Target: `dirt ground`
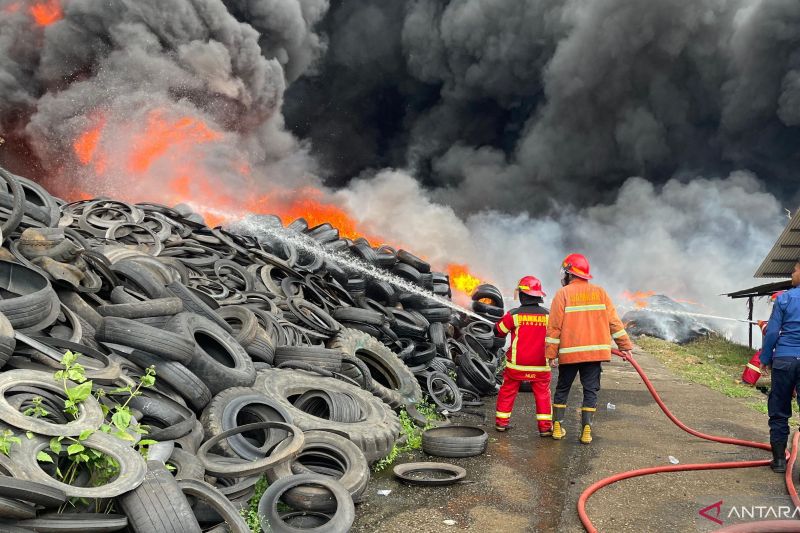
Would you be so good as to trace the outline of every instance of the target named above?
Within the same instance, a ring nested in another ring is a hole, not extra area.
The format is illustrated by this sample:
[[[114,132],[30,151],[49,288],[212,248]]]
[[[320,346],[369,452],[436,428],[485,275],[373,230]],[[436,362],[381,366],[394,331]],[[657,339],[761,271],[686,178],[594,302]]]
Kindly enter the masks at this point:
[[[532,393],[520,393],[512,419],[516,429],[504,434],[494,432],[494,398],[489,398],[478,414],[459,417],[457,422],[482,427],[490,434],[486,455],[464,459],[440,459],[467,468],[469,482],[449,487],[412,487],[396,482],[389,468],[373,477],[367,492],[369,500],[358,506],[353,532],[433,532],[464,531],[509,533],[535,531],[584,532],[576,511],[578,496],[589,485],[609,475],[631,469],[670,464],[669,455],[684,463],[719,462],[770,458],[766,451],[707,442],[679,430],[658,408],[632,366],[618,359],[604,366],[599,406],[595,419],[594,442],[587,446],[578,442],[579,427],[580,387],[576,378],[566,422],[567,437],[563,442],[537,436]],[[699,515],[701,509],[722,500],[720,520],[726,525],[746,521],[730,515],[732,507],[746,505],[773,506],[790,504],[781,476],[766,468],[661,474],[626,480],[601,490],[589,500],[588,514],[600,532],[685,531],[712,531],[722,526]],[[686,425],[707,433],[768,442],[767,417],[745,406],[743,401],[729,398],[702,386],[679,379],[651,356],[636,350],[635,356],[668,406]],[[400,458],[398,462],[438,460],[420,453]]]

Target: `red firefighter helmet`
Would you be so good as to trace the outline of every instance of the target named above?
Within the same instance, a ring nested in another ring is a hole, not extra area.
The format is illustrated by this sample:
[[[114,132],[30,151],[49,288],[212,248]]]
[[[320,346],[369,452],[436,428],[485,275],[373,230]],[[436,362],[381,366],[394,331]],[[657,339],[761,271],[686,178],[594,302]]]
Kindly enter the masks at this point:
[[[592,279],[590,272],[590,263],[584,255],[574,253],[567,256],[562,263],[562,270],[583,279],[588,280]]]
[[[533,276],[525,276],[519,281],[517,289],[521,292],[535,297],[542,297],[546,296],[542,289],[542,285],[540,280]]]

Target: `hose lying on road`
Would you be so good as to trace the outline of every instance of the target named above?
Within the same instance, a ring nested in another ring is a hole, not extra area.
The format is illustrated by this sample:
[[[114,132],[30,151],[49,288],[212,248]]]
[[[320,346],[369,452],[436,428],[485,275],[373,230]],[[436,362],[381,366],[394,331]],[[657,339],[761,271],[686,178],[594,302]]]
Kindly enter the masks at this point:
[[[578,500],[577,506],[580,519],[587,532],[597,533],[597,529],[590,520],[586,511],[586,502],[597,490],[621,480],[657,473],[758,467],[770,465],[770,460],[744,461],[716,463],[708,463],[662,466],[638,469],[620,473],[607,477],[593,484],[583,491]],[[680,428],[693,435],[703,439],[721,443],[770,450],[771,446],[765,443],[736,439],[705,434],[688,427],[672,414],[660,397],[638,362],[632,357],[625,357],[619,350],[612,350],[613,353],[628,361],[635,369],[658,405],[668,418]],[[800,433],[796,433],[794,439],[786,475],[786,486],[795,506],[800,507],[800,501],[791,479],[792,466],[796,458],[798,441]]]

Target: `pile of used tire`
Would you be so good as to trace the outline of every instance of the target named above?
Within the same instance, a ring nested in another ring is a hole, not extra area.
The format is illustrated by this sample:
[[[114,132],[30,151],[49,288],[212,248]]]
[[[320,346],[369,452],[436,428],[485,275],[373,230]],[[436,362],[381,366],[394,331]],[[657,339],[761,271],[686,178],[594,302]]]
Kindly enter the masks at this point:
[[[321,256],[282,241],[206,227],[199,216],[186,209],[102,199],[65,203],[34,182],[0,169],[0,507],[0,528],[4,531],[202,531],[224,522],[231,532],[250,531],[239,513],[252,497],[257,481],[265,475],[270,483],[260,502],[259,516],[265,530],[292,531],[325,523],[328,531],[346,531],[369,481],[369,465],[388,455],[400,435],[399,409],[419,416],[413,406],[426,396],[441,410],[453,413],[495,391],[499,343],[489,324],[473,320],[432,299],[382,281],[366,279]],[[449,279],[409,252],[341,238],[329,223],[313,227],[298,219],[282,229],[319,244],[321,248],[374,265],[441,297],[450,296]],[[109,477],[98,481],[87,466],[101,461]],[[65,368],[65,352],[79,353],[74,367]],[[279,501],[294,511],[278,511]],[[146,383],[154,368],[155,384]]]

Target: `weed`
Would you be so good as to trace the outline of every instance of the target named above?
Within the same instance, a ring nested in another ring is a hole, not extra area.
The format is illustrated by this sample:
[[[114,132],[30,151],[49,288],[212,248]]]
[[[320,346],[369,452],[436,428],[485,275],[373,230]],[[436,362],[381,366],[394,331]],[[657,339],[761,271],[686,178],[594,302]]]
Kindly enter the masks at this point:
[[[251,532],[256,533],[261,533],[260,517],[258,513],[258,509],[259,503],[263,494],[266,490],[269,484],[266,476],[262,476],[257,482],[255,486],[255,491],[248,504],[248,507],[244,508],[240,511],[241,516],[243,517]]]
[[[422,433],[429,428],[434,427],[431,421],[436,421],[441,419],[434,406],[421,401],[416,407],[419,412],[425,416],[428,422],[424,428],[419,428],[408,414],[405,409],[402,409],[399,414],[402,435],[405,436],[405,443],[400,445],[395,443],[388,455],[373,466],[373,471],[378,472],[393,464],[401,454],[410,452],[422,448]]]
[[[93,389],[93,382],[86,379],[84,367],[77,362],[81,354],[67,351],[60,361],[63,368],[55,372],[53,377],[61,386],[66,397],[62,412],[78,420],[81,405],[92,393],[100,401],[101,410],[110,423],[103,423],[99,430],[131,443],[136,440],[133,434],[147,435],[147,427],[133,422],[129,404],[132,398],[141,395],[141,387],[152,387],[155,383],[155,371],[153,367],[148,368],[135,386],[131,385],[112,390],[113,395],[128,394],[124,404],[108,400],[104,389]],[[49,449],[40,451],[37,455],[37,462],[54,465],[56,478],[63,483],[72,484],[83,468],[88,474],[87,486],[101,486],[108,483],[119,474],[119,464],[112,458],[84,444],[95,433],[95,429],[86,429],[77,437],[54,437],[50,440]],[[42,398],[34,397],[31,405],[22,414],[36,418],[47,417],[50,413],[42,407]],[[12,435],[0,435],[0,451],[7,454],[11,444],[20,440]],[[138,449],[146,459],[149,446],[157,442],[150,439],[141,439],[137,444]],[[75,498],[60,507],[59,512],[64,512],[67,506],[79,503],[90,504],[90,500]],[[97,498],[94,502],[95,512],[102,512],[102,502]],[[105,512],[111,512],[114,500],[109,500],[105,507]],[[28,432],[28,439],[33,436]]]

